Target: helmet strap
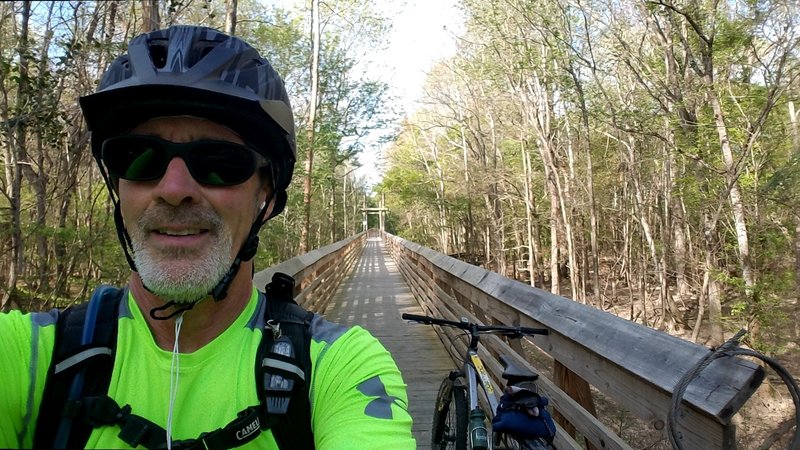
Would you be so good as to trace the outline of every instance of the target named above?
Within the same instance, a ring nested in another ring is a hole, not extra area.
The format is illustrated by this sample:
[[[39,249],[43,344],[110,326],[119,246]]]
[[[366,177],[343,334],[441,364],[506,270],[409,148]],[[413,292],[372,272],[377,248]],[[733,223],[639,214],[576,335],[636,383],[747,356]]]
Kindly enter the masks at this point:
[[[261,208],[259,213],[256,219],[252,225],[249,233],[242,246],[238,252],[231,266],[221,280],[213,289],[211,294],[216,302],[222,301],[226,296],[229,286],[237,274],[242,263],[251,260],[257,252],[259,240],[258,233],[261,228],[266,222],[265,218],[266,212],[271,203],[268,199]]]
[[[177,309],[172,313],[165,316],[160,316],[159,313],[166,310],[171,307],[179,305],[174,301],[170,301],[159,307],[152,308],[149,313],[150,317],[156,320],[167,320],[172,318],[187,311],[192,309],[200,300],[196,300]]]
[[[102,177],[106,185],[109,195],[114,207],[114,219],[117,236],[122,248],[130,268],[135,272],[137,271],[132,255],[132,245],[130,237],[125,228],[121,212],[119,197],[113,183],[104,166],[99,156],[95,155],[95,159]]]

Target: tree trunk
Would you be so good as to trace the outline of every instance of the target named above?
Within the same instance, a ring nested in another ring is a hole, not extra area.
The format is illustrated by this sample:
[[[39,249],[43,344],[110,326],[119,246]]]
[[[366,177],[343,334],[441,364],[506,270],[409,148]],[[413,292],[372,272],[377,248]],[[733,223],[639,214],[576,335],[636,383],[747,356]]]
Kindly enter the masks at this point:
[[[490,181],[489,198],[489,210],[492,215],[491,226],[493,229],[490,236],[493,240],[493,256],[495,260],[494,271],[506,277],[505,230],[504,216],[500,193],[500,181],[497,176],[492,176]],[[492,174],[500,173],[501,159],[497,142],[495,123],[494,119],[491,113],[487,113],[487,121],[489,122],[491,138],[491,148],[492,152],[490,169]]]
[[[303,197],[304,219],[301,230],[299,254],[306,253],[309,249],[310,217],[312,197],[312,176],[315,140],[316,117],[318,101],[320,46],[321,37],[320,32],[319,0],[312,0],[311,26],[312,44],[311,79],[311,90],[309,102],[309,115],[307,133],[308,150],[305,168],[305,175]]]
[[[238,0],[226,0],[225,30],[225,32],[234,35],[236,31],[237,19],[237,8]]]
[[[524,182],[524,197],[526,208],[526,221],[527,243],[528,252],[527,257],[528,273],[530,278],[529,285],[536,287],[536,286],[543,287],[543,282],[541,279],[541,271],[539,267],[539,255],[541,255],[538,239],[538,220],[536,209],[535,198],[532,185],[531,157],[525,145],[525,141],[521,140],[521,151],[523,160]]]
[[[570,65],[569,70],[578,95],[581,117],[580,142],[586,165],[586,185],[590,224],[589,232],[591,251],[590,259],[587,263],[585,270],[592,270],[592,285],[591,290],[584,284],[584,290],[587,295],[590,291],[595,295],[595,306],[602,307],[603,301],[599,298],[600,294],[599,268],[598,227],[597,212],[594,191],[593,164],[591,145],[589,116],[582,82],[574,69]]]
[[[328,205],[328,222],[330,229],[330,244],[338,241],[336,234],[337,232],[336,209],[336,184],[335,173],[336,171],[335,166],[332,162],[331,172],[330,189]]]
[[[794,245],[795,269],[795,287],[794,310],[794,338],[795,343],[800,337],[800,214],[794,213],[793,217],[795,225]],[[793,147],[791,152],[795,158],[800,158],[800,125],[795,108],[794,102],[790,101],[788,103],[789,117],[791,126]]]
[[[726,168],[725,175],[726,182],[729,188],[729,200],[732,208],[738,247],[739,261],[746,290],[745,294],[750,305],[749,329],[750,338],[754,340],[758,339],[758,333],[760,326],[760,316],[762,312],[757,304],[757,300],[754,296],[755,278],[750,253],[748,233],[744,207],[739,187],[737,163],[734,159],[728,134],[724,113],[719,99],[713,85],[712,73],[708,72],[704,78],[707,88],[707,94],[713,110],[717,131]],[[709,66],[706,70],[712,70]]]
[[[550,198],[550,213],[549,220],[551,240],[550,257],[550,276],[551,282],[550,291],[556,295],[560,295],[559,249],[559,236],[558,231],[560,223],[559,216],[559,208],[557,188],[554,180],[555,174],[550,170],[546,170],[548,194]]]
[[[8,117],[5,121],[8,127],[7,136],[14,136],[7,141],[6,172],[10,191],[8,195],[11,212],[11,251],[7,286],[0,302],[0,309],[4,309],[8,306],[12,296],[16,289],[16,284],[19,274],[23,269],[24,242],[22,237],[21,210],[21,190],[23,171],[21,166],[25,161],[25,149],[27,138],[26,116],[25,111],[28,100],[28,83],[29,79],[28,68],[28,29],[31,12],[31,1],[23,1],[20,16],[20,30],[17,46],[17,52],[19,59],[19,83],[17,87],[17,94],[16,105],[13,110],[14,117]]]
[[[659,296],[662,314],[661,318],[668,330],[673,331],[677,320],[667,284],[667,277],[663,253],[659,253],[650,222],[646,213],[647,206],[642,193],[640,177],[636,168],[638,164],[634,150],[635,144],[629,136],[629,142],[623,144],[627,147],[627,162],[634,193],[634,213],[639,222],[649,255],[652,266],[657,278],[659,289]]]
[[[708,290],[707,295],[709,319],[710,331],[710,340],[706,345],[715,346],[720,346],[724,341],[724,333],[722,325],[721,289],[716,278],[719,271],[716,261],[716,226],[717,220],[711,217],[708,213],[704,213],[705,270],[705,274],[708,278]]]
[[[141,30],[143,34],[160,29],[159,0],[142,0],[142,11],[143,17]]]
[[[794,250],[795,289],[795,296],[793,300],[794,308],[793,335],[794,339],[793,342],[797,342],[800,337],[800,215],[795,214],[794,217],[795,231],[793,244]]]
[[[346,237],[353,235],[354,233],[351,234],[348,229],[348,213],[349,215],[347,198],[348,192],[348,176],[349,174],[347,162],[345,162],[344,170],[344,174],[342,178],[342,209],[343,213],[342,228],[343,236]]]
[[[52,292],[52,285],[48,282],[54,278],[48,271],[49,251],[50,241],[46,232],[49,200],[47,196],[48,181],[50,177],[45,167],[45,147],[42,134],[44,129],[54,126],[50,123],[35,123],[36,135],[35,139],[36,145],[36,165],[38,172],[33,169],[34,165],[28,156],[25,157],[32,163],[23,165],[25,174],[34,190],[36,202],[36,259],[35,266],[37,270],[37,280],[35,286],[37,290]],[[53,36],[52,23],[51,19],[54,7],[52,2],[48,9],[44,35],[39,52],[38,71],[41,75],[48,72],[49,48]],[[39,92],[46,92],[48,96],[54,94],[50,86],[45,83],[45,77],[38,77],[34,80],[36,84],[35,90]]]
[[[575,232],[574,222],[576,218],[573,195],[573,189],[575,182],[575,172],[574,155],[572,143],[570,122],[567,115],[565,118],[567,134],[566,139],[566,148],[567,172],[559,189],[559,198],[566,242],[568,251],[569,276],[571,291],[571,299],[585,304],[585,297],[581,288],[581,273],[578,268],[577,257],[577,253],[575,241],[576,237],[580,232]],[[562,179],[557,176],[557,180]]]

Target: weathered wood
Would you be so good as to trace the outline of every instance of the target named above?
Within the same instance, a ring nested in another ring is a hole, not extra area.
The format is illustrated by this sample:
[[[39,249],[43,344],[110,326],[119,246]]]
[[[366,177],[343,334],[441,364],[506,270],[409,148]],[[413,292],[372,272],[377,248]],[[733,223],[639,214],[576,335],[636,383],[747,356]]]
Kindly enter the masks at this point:
[[[412,430],[419,449],[430,446],[432,418],[437,394],[441,382],[454,367],[439,337],[431,327],[415,326],[402,321],[401,313],[424,314],[392,259],[386,255],[380,239],[368,240],[361,259],[349,276],[341,285],[324,313],[329,320],[349,326],[358,325],[368,329],[391,352],[400,369],[407,387],[408,399],[408,409],[413,419]]]
[[[349,274],[353,265],[357,260],[363,249],[366,241],[366,233],[362,233],[352,237],[290,259],[279,264],[258,272],[254,276],[253,284],[261,289],[270,282],[274,273],[283,272],[295,278],[295,300],[309,310],[319,312],[325,307],[344,277]]]
[[[557,386],[572,398],[593,416],[597,417],[595,406],[592,398],[589,384],[581,378],[564,366],[556,359],[553,368],[553,377]],[[563,427],[568,434],[575,436],[576,428],[566,418],[557,411],[554,417],[559,424]],[[597,446],[592,445],[587,438],[585,447],[589,450],[597,450]]]
[[[444,295],[431,293],[432,286],[448,285],[448,297],[456,299],[466,311],[474,311],[492,321],[517,321],[526,326],[542,326],[551,329],[551,336],[536,340],[538,346],[566,367],[644,420],[650,421],[656,429],[662,429],[668,412],[672,389],[683,374],[711,351],[706,348],[625,320],[604,312],[503,277],[443,255],[430,249],[387,234],[387,243],[399,266],[408,268],[404,274],[414,286],[413,290],[422,304],[443,311]],[[730,434],[730,420],[763,380],[764,372],[759,366],[738,358],[717,359],[686,390],[684,418],[680,423],[684,447],[689,448],[722,448],[726,439],[724,433]],[[577,423],[580,432],[590,438],[590,434]],[[593,440],[594,445],[605,447],[604,443]]]
[[[254,282],[261,288],[275,271],[286,272],[297,279],[296,296],[306,306],[319,311],[329,311],[340,307],[344,317],[371,330],[394,355],[409,387],[409,409],[414,419],[414,433],[421,448],[429,443],[432,408],[440,380],[453,367],[452,358],[460,358],[467,347],[456,330],[445,329],[436,334],[431,327],[406,324],[398,317],[402,312],[531,326],[551,328],[551,336],[535,338],[532,342],[564,366],[658,429],[664,429],[673,386],[686,370],[706,354],[709,350],[594,309],[508,279],[387,234],[385,243],[395,260],[385,259],[381,245],[362,234],[285,262],[257,275]],[[684,448],[729,448],[735,440],[734,427],[729,423],[732,416],[746,401],[763,378],[763,369],[739,358],[718,359],[687,389],[680,424]],[[628,446],[546,377],[541,377],[539,389],[551,399],[553,407],[567,418],[595,447],[628,450]],[[529,365],[516,345],[516,352],[501,338],[489,335],[481,341],[487,369],[498,384],[502,367],[494,357],[507,353],[520,364]],[[558,448],[582,448],[560,429],[556,439]],[[401,275],[408,283],[400,289],[395,279],[388,286],[381,280]],[[443,352],[438,356],[422,355],[419,349]]]

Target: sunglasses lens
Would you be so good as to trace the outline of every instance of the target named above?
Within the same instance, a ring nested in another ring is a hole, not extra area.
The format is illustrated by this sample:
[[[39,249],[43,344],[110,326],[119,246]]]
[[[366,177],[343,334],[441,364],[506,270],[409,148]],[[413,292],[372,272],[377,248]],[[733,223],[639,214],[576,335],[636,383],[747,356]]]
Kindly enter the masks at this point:
[[[204,184],[220,186],[236,185],[244,182],[252,176],[255,170],[255,158],[253,152],[245,147],[234,144],[229,145],[221,142],[197,143],[188,156],[186,162],[192,174],[197,181]]]
[[[102,158],[111,175],[123,179],[133,181],[145,181],[154,180],[164,175],[167,167],[173,157],[179,156],[183,159],[189,171],[197,182],[208,185],[219,186],[229,186],[242,183],[251,177],[256,169],[256,154],[248,148],[237,144],[218,141],[198,141],[185,144],[176,144],[156,138],[143,136],[132,136],[128,135],[109,139],[104,142],[102,150]]]
[[[123,137],[108,140],[103,144],[102,159],[112,176],[133,181],[143,181],[156,179],[164,173],[166,166],[165,153],[157,141],[144,138],[130,137]]]

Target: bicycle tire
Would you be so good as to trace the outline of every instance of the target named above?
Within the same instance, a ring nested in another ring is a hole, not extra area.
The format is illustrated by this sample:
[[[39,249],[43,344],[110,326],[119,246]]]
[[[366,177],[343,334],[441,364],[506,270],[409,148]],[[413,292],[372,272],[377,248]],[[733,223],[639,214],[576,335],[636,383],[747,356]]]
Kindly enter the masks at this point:
[[[431,446],[433,450],[444,450],[448,449],[459,450],[467,450],[468,424],[468,418],[469,414],[465,388],[462,383],[457,382],[449,378],[443,380],[438,392],[433,417]]]

